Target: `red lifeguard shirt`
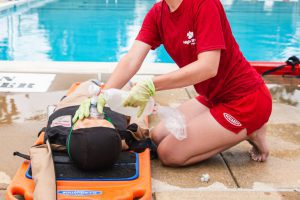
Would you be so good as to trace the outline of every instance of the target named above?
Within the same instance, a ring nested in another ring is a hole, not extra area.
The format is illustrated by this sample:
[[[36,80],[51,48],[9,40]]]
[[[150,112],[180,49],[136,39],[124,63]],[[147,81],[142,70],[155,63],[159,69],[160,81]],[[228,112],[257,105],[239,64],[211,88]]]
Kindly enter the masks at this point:
[[[252,66],[247,62],[240,50],[234,38],[223,7],[219,0],[183,0],[179,7],[174,12],[170,12],[169,8],[165,1],[155,3],[146,16],[143,23],[140,31],[136,39],[151,45],[152,49],[156,48],[161,44],[163,44],[167,52],[179,67],[184,67],[188,64],[197,60],[197,55],[202,52],[213,50],[221,50],[221,57],[217,75],[214,77],[194,85],[197,92],[205,97],[209,101],[213,103],[224,102],[249,94],[258,88],[264,81]]]

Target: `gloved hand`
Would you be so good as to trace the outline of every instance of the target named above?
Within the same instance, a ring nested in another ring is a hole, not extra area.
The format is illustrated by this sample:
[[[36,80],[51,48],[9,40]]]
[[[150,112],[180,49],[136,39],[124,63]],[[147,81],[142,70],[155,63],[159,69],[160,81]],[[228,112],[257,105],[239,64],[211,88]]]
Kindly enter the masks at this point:
[[[97,109],[99,113],[103,113],[103,109],[106,104],[106,101],[102,93],[101,92],[98,96],[97,103]]]
[[[91,98],[86,98],[81,104],[75,114],[72,120],[73,124],[74,123],[79,119],[82,120],[84,118],[89,117],[90,114]],[[97,99],[97,109],[99,113],[103,113],[103,109],[106,103],[106,101],[103,96],[103,94],[99,94],[98,98]]]
[[[148,80],[144,80],[138,83],[134,86],[132,88],[130,91],[128,96],[123,103],[124,108],[125,107],[129,106],[134,107],[139,107],[138,114],[137,112],[137,117],[140,117],[142,114],[151,96],[154,96],[155,92],[155,87],[153,82],[152,79],[146,79]]]

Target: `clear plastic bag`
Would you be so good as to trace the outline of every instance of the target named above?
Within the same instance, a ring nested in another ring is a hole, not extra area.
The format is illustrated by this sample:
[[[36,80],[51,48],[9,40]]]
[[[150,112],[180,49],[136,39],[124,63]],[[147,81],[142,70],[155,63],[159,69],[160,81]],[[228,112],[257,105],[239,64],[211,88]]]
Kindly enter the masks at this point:
[[[176,139],[181,140],[187,138],[186,127],[185,119],[183,115],[178,109],[170,107],[158,105],[151,97],[145,108],[143,113],[140,118],[144,117],[151,114],[157,114],[160,119],[163,120],[166,128]],[[139,108],[133,107],[124,107],[122,104],[129,94],[129,92],[127,91],[116,89],[108,89],[102,91],[105,99],[110,108],[114,111],[131,117],[136,118],[137,113]]]
[[[165,126],[168,131],[178,140],[182,140],[186,138],[187,138],[186,123],[185,118],[182,112],[175,108],[164,106],[156,105],[157,107],[156,112],[162,121],[163,120]]]
[[[139,108],[137,107],[124,107],[123,104],[124,100],[128,97],[129,93],[129,91],[126,91],[112,88],[112,89],[103,90],[103,95],[107,103],[112,110],[118,112],[127,116],[130,116],[136,118]],[[153,98],[150,98],[150,99],[145,108],[140,118],[142,118],[146,116],[151,114],[153,112],[155,104],[155,102]]]

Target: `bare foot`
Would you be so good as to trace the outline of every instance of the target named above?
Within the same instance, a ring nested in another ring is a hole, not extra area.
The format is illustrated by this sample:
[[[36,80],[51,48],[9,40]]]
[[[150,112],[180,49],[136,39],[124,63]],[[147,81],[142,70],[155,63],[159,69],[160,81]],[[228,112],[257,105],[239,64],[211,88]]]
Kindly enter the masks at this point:
[[[252,159],[253,160],[259,162],[265,162],[269,154],[269,149],[266,140],[266,128],[262,127],[263,130],[259,129],[259,130],[251,134],[248,140],[249,143],[253,146],[249,153]]]

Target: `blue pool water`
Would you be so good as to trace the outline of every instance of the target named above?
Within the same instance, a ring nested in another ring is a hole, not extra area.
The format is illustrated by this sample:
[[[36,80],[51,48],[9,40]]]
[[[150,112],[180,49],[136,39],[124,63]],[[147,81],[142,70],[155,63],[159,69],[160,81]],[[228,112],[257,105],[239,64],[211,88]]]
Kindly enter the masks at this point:
[[[7,10],[0,11],[0,60],[26,60],[43,61],[47,60],[60,61],[118,61],[128,50],[136,36],[146,13],[156,0],[48,0],[46,1],[37,1]],[[300,4],[298,0],[281,2],[270,0],[261,1],[253,0],[222,0],[223,4],[227,13],[234,34],[247,59],[252,60],[283,60],[292,55],[300,55]],[[146,61],[152,62],[173,62],[162,47],[157,50],[151,52]]]

